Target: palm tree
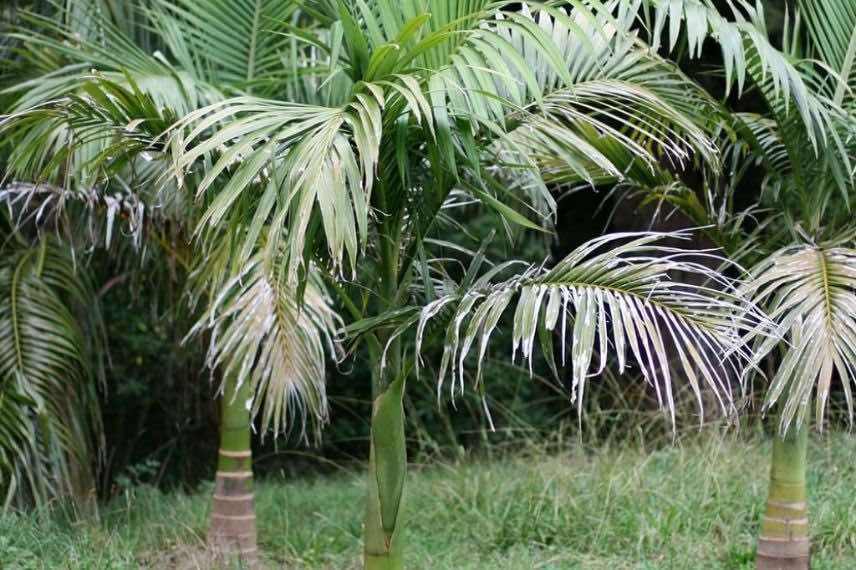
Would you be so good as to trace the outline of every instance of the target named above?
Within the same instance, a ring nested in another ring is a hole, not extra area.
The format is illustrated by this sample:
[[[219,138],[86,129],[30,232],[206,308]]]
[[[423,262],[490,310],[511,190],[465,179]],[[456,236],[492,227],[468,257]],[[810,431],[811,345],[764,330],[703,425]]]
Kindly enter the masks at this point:
[[[505,310],[514,302],[514,348],[532,361],[536,334],[550,357],[551,330],[569,331],[575,396],[579,403],[596,352],[603,366],[613,347],[621,365],[633,360],[671,409],[674,379],[667,363],[666,343],[678,347],[680,373],[697,393],[707,385],[728,410],[731,392],[722,368],[739,371],[747,353],[737,332],[755,330],[763,319],[720,278],[725,294],[710,286],[683,286],[667,280],[674,269],[707,276],[710,272],[685,252],[657,243],[664,235],[616,235],[586,244],[551,268],[517,266],[514,260],[493,264],[479,251],[462,275],[446,264],[432,235],[439,220],[453,215],[461,196],[494,212],[509,226],[548,227],[554,201],[544,180],[582,179],[588,183],[658,175],[664,163],[678,169],[691,155],[709,164],[717,161],[703,127],[715,105],[685,77],[635,40],[630,31],[635,13],[619,3],[609,9],[544,5],[516,10],[512,3],[407,1],[396,7],[384,1],[354,3],[317,1],[305,7],[316,23],[290,30],[293,74],[280,97],[238,96],[186,114],[176,126],[168,144],[179,185],[187,175],[203,177],[195,192],[209,204],[196,231],[201,239],[229,224],[248,228],[248,236],[270,221],[266,256],[285,260],[289,278],[299,287],[311,262],[333,274],[327,279],[349,318],[353,348],[365,345],[373,365],[373,406],[364,547],[366,569],[402,568],[402,515],[406,461],[402,398],[410,371],[418,367],[420,347],[437,331],[444,347],[439,386],[449,370],[453,394],[463,388],[465,358],[478,338],[478,363]],[[725,354],[723,362],[710,362],[701,345]]]
[[[257,552],[252,469],[251,428],[255,415],[260,414],[263,429],[281,430],[288,426],[294,415],[315,417],[320,423],[327,420],[327,406],[324,388],[326,356],[337,352],[335,335],[341,327],[318,277],[312,274],[299,303],[297,291],[289,288],[281,275],[282,267],[270,267],[260,255],[246,263],[222,286],[191,334],[206,330],[210,332],[209,367],[221,370],[224,377],[221,400],[222,406],[219,453],[208,539],[210,547],[227,553],[236,552],[243,563],[254,564],[257,560]],[[207,263],[200,266],[199,273],[208,273]]]
[[[98,311],[83,311],[91,306],[96,295],[85,273],[77,270],[67,247],[49,236],[35,237],[13,229],[5,215],[2,221],[3,244],[0,248],[0,385],[0,490],[3,494],[3,508],[43,507],[54,501],[71,499],[80,508],[88,509],[93,505],[97,456],[95,450],[101,429],[96,392],[104,368],[100,359],[103,337]]]
[[[856,336],[856,301],[853,294],[856,289],[856,252],[851,245],[828,243],[789,246],[784,248],[756,266],[750,290],[757,302],[764,304],[787,338],[782,359],[767,391],[766,407],[777,405],[780,411],[779,432],[781,436],[774,443],[770,488],[767,509],[762,525],[758,553],[758,568],[808,568],[810,550],[806,501],[806,445],[813,393],[815,401],[814,412],[819,425],[823,426],[825,409],[830,394],[833,377],[836,373],[842,384],[852,422],[852,403],[850,382],[856,380]],[[758,352],[764,354],[775,348],[777,342],[770,342]]]
[[[267,46],[279,30],[270,28],[270,21],[281,23],[295,9],[290,3],[268,2],[262,11],[242,21],[252,28],[230,45],[237,55],[217,67],[189,56],[185,42],[194,39],[195,18],[211,14],[228,15],[232,31],[240,31],[233,13],[193,3],[177,6],[163,2],[144,11],[142,4],[124,13],[122,3],[89,6],[86,2],[72,3],[57,18],[25,15],[33,29],[15,36],[32,52],[30,72],[36,76],[9,89],[16,102],[1,128],[14,142],[7,161],[10,178],[40,182],[8,195],[29,207],[43,202],[31,198],[48,186],[57,194],[43,203],[58,204],[56,217],[70,217],[69,208],[81,202],[89,206],[72,213],[107,225],[106,244],[109,248],[114,221],[125,214],[139,256],[141,241],[167,251],[184,270],[191,298],[206,305],[192,333],[210,336],[209,366],[220,371],[223,412],[219,460],[209,539],[217,550],[235,550],[246,563],[256,560],[250,440],[252,418],[260,414],[263,427],[282,431],[304,412],[322,424],[327,414],[323,387],[325,354],[336,352],[338,318],[327,306],[328,299],[319,279],[309,278],[299,293],[282,279],[281,263],[251,257],[238,266],[230,257],[230,246],[240,232],[226,231],[210,236],[204,248],[183,248],[199,216],[192,200],[185,200],[175,187],[160,187],[162,145],[157,142],[175,117],[223,96],[207,80],[225,89],[260,89],[253,72],[265,73],[274,55]],[[181,69],[164,62],[155,49],[164,46],[187,68]],[[257,227],[251,247],[265,249],[266,229]],[[210,53],[197,43],[189,53]],[[48,69],[44,69],[43,53],[50,53]]]
[[[774,352],[782,358],[767,387],[764,410],[778,410],[779,422],[774,444],[767,510],[761,526],[757,560],[758,569],[809,567],[810,549],[806,503],[806,448],[812,411],[822,430],[833,379],[838,376],[852,422],[851,382],[856,368],[856,315],[853,298],[856,270],[851,208],[854,191],[854,163],[856,132],[856,6],[845,0],[798,0],[795,18],[786,18],[782,50],[771,47],[761,3],[733,11],[733,21],[726,20],[708,5],[690,0],[677,3],[659,3],[655,18],[661,31],[669,20],[669,46],[677,45],[682,29],[690,55],[699,52],[704,37],[713,36],[722,45],[725,74],[730,85],[734,67],[739,66],[767,105],[768,113],[734,113],[725,116],[722,142],[729,179],[711,176],[705,200],[698,200],[693,191],[678,183],[656,189],[654,195],[684,210],[699,225],[709,226],[708,235],[722,246],[731,258],[753,267],[745,292],[769,314],[781,332],[757,343],[755,357],[759,360]],[[764,172],[759,204],[741,212],[734,209],[734,194],[748,172],[759,167]]]

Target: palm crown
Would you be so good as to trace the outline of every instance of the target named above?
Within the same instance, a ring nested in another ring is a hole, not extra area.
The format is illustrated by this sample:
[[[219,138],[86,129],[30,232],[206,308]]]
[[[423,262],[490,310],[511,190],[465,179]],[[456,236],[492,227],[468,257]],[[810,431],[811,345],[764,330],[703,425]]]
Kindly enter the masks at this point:
[[[805,424],[812,409],[811,398],[815,394],[814,412],[822,426],[834,370],[842,382],[847,407],[852,418],[851,383],[854,362],[853,340],[854,314],[848,303],[854,289],[853,273],[852,202],[855,189],[853,156],[856,149],[856,119],[853,95],[856,11],[850,2],[835,0],[803,0],[795,17],[786,20],[782,53],[764,47],[768,33],[761,3],[733,11],[745,50],[746,78],[763,98],[768,113],[730,113],[722,130],[726,177],[713,176],[704,205],[683,191],[667,190],[658,194],[682,208],[700,225],[711,225],[709,233],[731,257],[754,267],[747,291],[780,326],[779,340],[786,337],[784,361],[771,379],[765,404],[769,408],[781,402],[780,430]],[[734,193],[749,171],[760,168],[763,175],[758,206],[742,212],[734,210]],[[722,43],[726,76],[739,60],[732,55],[733,44],[719,27],[727,25],[721,17],[708,11],[708,24]],[[693,53],[698,41],[689,24],[689,2],[684,2],[684,11],[670,12],[670,43],[678,41],[679,17],[686,17],[688,52]],[[755,347],[759,361],[780,344],[770,337]]]

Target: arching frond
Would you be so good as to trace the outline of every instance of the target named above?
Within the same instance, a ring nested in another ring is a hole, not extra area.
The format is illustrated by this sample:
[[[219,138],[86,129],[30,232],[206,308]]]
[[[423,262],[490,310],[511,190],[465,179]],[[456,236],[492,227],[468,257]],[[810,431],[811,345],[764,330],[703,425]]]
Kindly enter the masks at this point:
[[[738,90],[742,90],[748,77],[762,90],[772,106],[780,108],[785,116],[795,107],[804,125],[808,140],[815,150],[835,142],[826,140],[831,136],[827,103],[810,89],[801,73],[789,58],[770,44],[767,34],[762,3],[741,2],[732,12],[735,21],[729,21],[717,11],[710,0],[645,0],[644,4],[654,6],[654,19],[651,23],[652,45],[655,49],[666,43],[670,50],[674,49],[684,31],[689,55],[699,55],[706,38],[712,38],[720,45],[727,83],[730,87],[736,83]]]
[[[766,170],[771,177],[779,178],[789,176],[792,170],[788,149],[784,141],[780,127],[775,120],[758,114],[750,113],[734,113],[732,116],[736,129],[740,136],[736,141],[723,141],[723,145],[728,145],[726,154],[738,153],[745,156],[750,160],[756,161],[764,164]],[[739,163],[732,166],[738,169]]]
[[[6,175],[16,180],[54,183],[76,191],[89,191],[112,179],[115,185],[135,186],[156,181],[148,164],[159,154],[163,144],[161,137],[177,118],[171,110],[159,107],[155,99],[143,93],[135,81],[127,79],[119,83],[97,76],[85,76],[76,86],[76,91],[57,100],[13,113],[0,119],[0,134],[11,143]]]
[[[752,271],[752,278],[744,292],[766,310],[770,317],[779,327],[780,334],[760,342],[756,350],[757,359],[763,358],[781,344],[784,355],[767,391],[766,408],[780,403],[781,414],[779,427],[783,433],[792,427],[804,425],[810,419],[812,396],[817,420],[822,427],[833,378],[836,372],[842,384],[851,421],[853,413],[852,382],[856,382],[856,249],[840,246],[813,246],[799,245],[785,248],[760,263]]]
[[[439,374],[440,385],[450,371],[454,386],[463,387],[464,360],[476,345],[478,363],[483,359],[491,337],[506,310],[514,306],[512,358],[519,351],[524,360],[532,361],[537,337],[549,362],[553,357],[553,334],[560,336],[562,357],[569,353],[572,382],[572,396],[579,407],[589,378],[600,375],[613,353],[622,372],[632,361],[655,389],[661,405],[674,415],[673,382],[686,381],[700,401],[703,385],[716,394],[724,411],[733,408],[732,380],[740,376],[752,356],[741,335],[765,330],[768,321],[754,306],[736,293],[733,284],[701,263],[709,254],[678,249],[658,243],[667,238],[687,239],[686,233],[664,234],[613,234],[587,242],[548,270],[536,265],[505,281],[492,281],[508,264],[497,265],[461,293],[442,296],[422,309],[417,336],[417,351],[422,341],[422,332],[429,321],[444,308],[454,307],[454,315],[445,333],[445,348]],[[676,354],[682,379],[675,379],[669,353]],[[692,277],[681,282],[670,280],[669,273],[677,271]],[[477,383],[482,374],[478,364]],[[692,280],[708,284],[688,284]],[[600,363],[593,369],[596,356]]]
[[[207,361],[212,370],[219,369],[224,377],[237,378],[239,383],[250,382],[254,399],[247,403],[254,416],[260,413],[263,429],[285,430],[299,416],[304,422],[308,418],[319,424],[326,422],[328,414],[325,384],[326,380],[326,357],[337,358],[341,320],[333,310],[319,277],[311,269],[307,285],[302,293],[288,283],[282,266],[274,268],[263,255],[257,255],[223,284],[190,334],[210,333],[210,346]],[[208,270],[203,266],[199,271],[204,273]]]
[[[837,104],[842,104],[856,108],[856,43],[856,4],[847,0],[800,0],[798,4],[807,23],[811,48],[817,51],[817,56],[838,75],[831,83],[832,96]]]
[[[517,38],[516,42],[542,89],[542,98],[527,107],[528,113],[510,114],[517,121],[509,136],[494,143],[498,164],[529,165],[530,169],[508,173],[513,185],[526,189],[544,188],[544,182],[571,188],[582,185],[603,185],[625,181],[637,184],[660,184],[670,179],[669,170],[682,169],[691,158],[717,172],[720,162],[708,134],[723,111],[712,98],[670,64],[640,43],[633,30],[635,14],[628,4],[621,3],[616,16],[606,10],[590,15],[573,9],[564,17],[543,11],[535,12],[531,17],[555,45],[565,62],[566,74],[557,73],[544,57],[529,57],[526,38]]]
[[[248,256],[264,224],[271,218],[273,231],[270,241],[273,247],[278,247],[278,237],[287,225],[291,239],[289,254],[294,261],[301,262],[310,220],[316,215],[320,221],[334,265],[341,268],[343,255],[347,254],[352,268],[367,238],[369,206],[380,137],[384,98],[382,89],[367,88],[366,93],[357,94],[354,102],[339,108],[320,107],[251,98],[232,99],[187,115],[178,125],[170,144],[175,158],[174,167],[179,179],[202,158],[214,165],[205,170],[196,191],[198,197],[211,189],[214,196],[200,221],[200,230],[215,230],[240,199],[246,199],[248,189],[256,192],[250,232],[245,243],[244,256]]]
[[[13,111],[17,112],[32,109],[75,93],[95,74],[128,88],[129,83],[153,99],[160,109],[167,109],[178,115],[224,98],[219,87],[207,81],[205,76],[194,75],[192,70],[180,68],[168,61],[160,51],[149,52],[119,27],[106,12],[94,11],[91,25],[98,29],[97,35],[82,34],[71,24],[56,21],[52,18],[33,14],[27,16],[28,29],[11,34],[27,48],[21,56],[43,69],[46,58],[52,65],[34,78],[27,78],[8,88],[5,93],[18,97]]]
[[[256,0],[236,2],[232,0],[186,0],[174,1],[156,0],[147,11],[166,46],[181,68],[190,72],[195,77],[217,85],[225,85],[248,92],[262,90],[281,81],[281,74],[291,71],[283,62],[288,56],[282,36],[288,29],[290,19],[301,3],[293,0]]]
[[[96,459],[96,437],[101,423],[95,395],[96,376],[84,332],[72,310],[74,303],[88,308],[93,322],[97,322],[97,310],[93,308],[93,292],[85,275],[76,269],[67,248],[46,237],[36,246],[14,240],[4,243],[0,260],[0,490],[4,506],[46,505],[50,500],[68,498],[84,501],[94,488],[93,471]],[[90,342],[98,342],[101,332],[89,329]]]

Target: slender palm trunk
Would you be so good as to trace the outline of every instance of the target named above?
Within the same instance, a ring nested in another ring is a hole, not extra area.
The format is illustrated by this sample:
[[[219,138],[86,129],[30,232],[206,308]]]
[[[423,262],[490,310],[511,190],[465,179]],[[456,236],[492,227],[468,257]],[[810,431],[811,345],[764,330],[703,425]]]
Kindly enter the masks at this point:
[[[252,456],[250,444],[251,417],[247,404],[250,386],[244,381],[239,387],[236,377],[228,377],[226,381],[222,402],[222,413],[219,455],[208,539],[212,548],[227,556],[237,556],[243,564],[253,566],[257,560],[256,532],[253,487]]]
[[[386,372],[379,365],[381,353],[377,346],[370,351],[375,365],[372,381],[373,402],[368,481],[368,502],[365,522],[364,551],[365,570],[399,570],[403,569],[401,511],[406,470],[406,451],[403,400],[405,381],[405,372],[402,366],[402,347],[399,339],[388,339]],[[397,231],[392,223],[381,238],[384,273],[382,279],[383,297],[387,309],[395,308],[398,292],[398,246]]]
[[[404,381],[403,377],[392,383],[374,400],[371,427],[371,440],[368,485],[368,503],[365,524],[365,535],[364,550],[366,570],[399,570],[403,567],[402,554],[400,514],[403,498],[403,489],[406,470],[406,450],[404,432],[403,393]]]
[[[798,429],[792,428],[784,439],[776,437],[774,441],[769,493],[766,511],[762,524],[756,560],[758,570],[807,570],[810,566],[810,542],[808,532],[806,481],[806,459],[808,427],[804,425]]]

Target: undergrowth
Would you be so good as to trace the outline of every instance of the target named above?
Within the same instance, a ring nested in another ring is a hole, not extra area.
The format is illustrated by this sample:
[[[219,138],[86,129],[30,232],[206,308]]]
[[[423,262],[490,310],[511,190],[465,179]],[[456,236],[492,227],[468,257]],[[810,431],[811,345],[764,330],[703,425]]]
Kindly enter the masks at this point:
[[[766,494],[770,446],[764,435],[704,434],[650,450],[639,444],[608,443],[595,449],[570,440],[448,462],[425,461],[412,466],[407,489],[407,567],[418,570],[625,569],[752,569],[755,540]],[[211,486],[204,485],[194,493],[162,493],[150,487],[136,487],[99,509],[99,517],[73,518],[59,511],[0,515],[0,560],[4,569],[80,568],[204,568],[203,550]],[[258,483],[257,504],[260,545],[271,568],[331,569],[358,568],[365,485],[360,471],[346,468],[336,475],[288,481],[272,476]],[[854,457],[856,441],[847,434],[814,435],[810,450],[809,484],[814,569],[856,568],[856,496],[853,492],[856,464],[841,459]]]

